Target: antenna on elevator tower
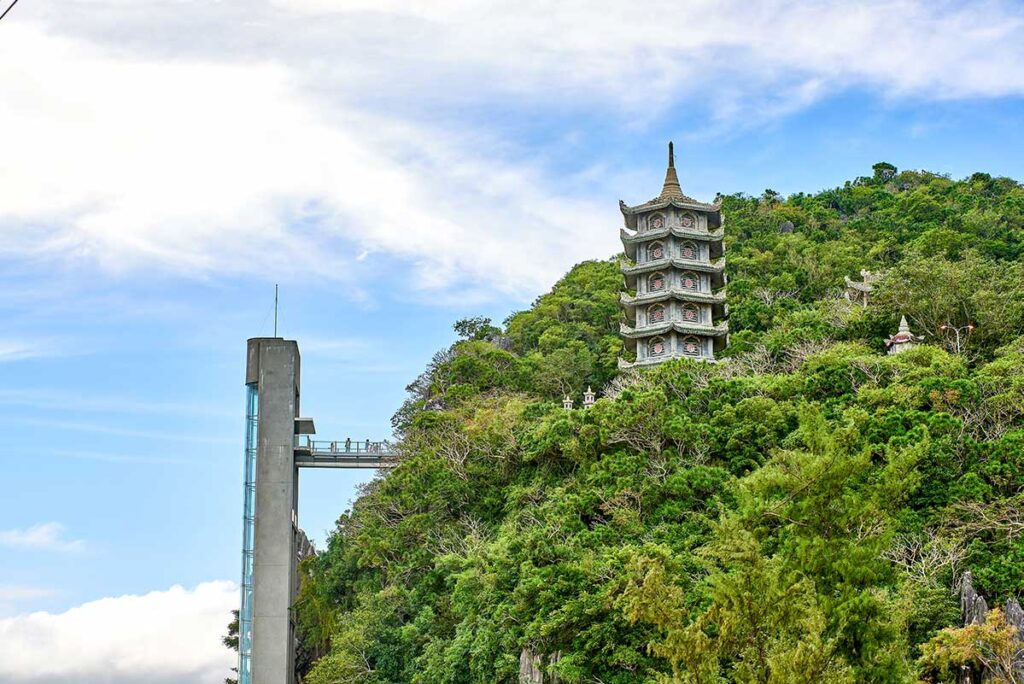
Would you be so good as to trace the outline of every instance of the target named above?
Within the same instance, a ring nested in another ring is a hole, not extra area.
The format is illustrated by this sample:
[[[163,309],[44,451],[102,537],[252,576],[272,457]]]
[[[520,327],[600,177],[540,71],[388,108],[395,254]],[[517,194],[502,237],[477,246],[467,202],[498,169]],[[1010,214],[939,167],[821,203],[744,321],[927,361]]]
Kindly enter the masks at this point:
[[[276,338],[278,335],[277,330],[278,332],[278,284],[275,284],[275,291],[274,314],[274,332],[273,336]]]

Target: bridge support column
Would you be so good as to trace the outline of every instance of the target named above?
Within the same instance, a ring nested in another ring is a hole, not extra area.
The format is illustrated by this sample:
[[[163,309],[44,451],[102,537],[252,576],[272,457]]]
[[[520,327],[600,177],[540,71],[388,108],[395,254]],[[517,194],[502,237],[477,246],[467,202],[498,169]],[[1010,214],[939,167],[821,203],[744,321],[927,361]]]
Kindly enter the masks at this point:
[[[300,380],[300,359],[297,342],[278,338],[255,338],[248,340],[246,383],[251,389],[255,384],[258,399],[257,440],[255,471],[254,533],[252,554],[251,631],[251,682],[240,681],[240,684],[294,684],[294,658],[295,630],[291,612],[297,580],[295,545],[297,513],[297,468],[294,457],[295,420],[299,415]]]

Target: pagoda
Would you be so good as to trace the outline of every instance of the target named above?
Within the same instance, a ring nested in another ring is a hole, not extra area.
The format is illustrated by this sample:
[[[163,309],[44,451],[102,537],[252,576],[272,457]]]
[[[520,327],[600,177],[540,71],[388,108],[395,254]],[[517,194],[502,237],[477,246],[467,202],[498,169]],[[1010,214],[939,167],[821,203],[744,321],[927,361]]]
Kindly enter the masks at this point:
[[[911,332],[905,316],[901,316],[898,332],[885,340],[885,345],[887,350],[887,354],[894,355],[913,348],[918,343],[923,341],[924,337],[916,335]]]
[[[652,365],[680,357],[713,361],[716,353],[725,347],[728,333],[724,267],[723,222],[719,205],[702,203],[682,193],[674,164],[673,144],[669,143],[668,166],[661,195],[651,201],[631,207],[619,201],[626,228],[619,231],[627,259],[621,264],[627,290],[619,295],[626,321],[619,327],[628,351],[635,353],[635,361],[618,360],[620,368]]]

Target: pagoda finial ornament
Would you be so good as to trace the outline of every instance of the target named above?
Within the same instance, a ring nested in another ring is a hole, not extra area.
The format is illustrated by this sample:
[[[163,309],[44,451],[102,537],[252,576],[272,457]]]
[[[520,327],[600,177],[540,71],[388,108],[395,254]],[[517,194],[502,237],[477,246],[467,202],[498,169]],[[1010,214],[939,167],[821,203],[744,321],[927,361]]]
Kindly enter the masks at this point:
[[[674,164],[674,146],[670,141],[668,165],[661,195],[650,201],[633,207],[619,201],[625,225],[620,234],[627,260],[622,265],[626,291],[619,295],[626,321],[620,328],[627,350],[635,353],[635,361],[620,360],[620,367],[651,365],[679,357],[711,360],[727,343],[724,259],[722,219],[719,205],[702,203],[685,195],[681,190]]]
[[[674,165],[674,150],[673,143],[669,141],[668,164],[664,185],[659,199],[668,199],[672,198],[679,199],[684,198]]]

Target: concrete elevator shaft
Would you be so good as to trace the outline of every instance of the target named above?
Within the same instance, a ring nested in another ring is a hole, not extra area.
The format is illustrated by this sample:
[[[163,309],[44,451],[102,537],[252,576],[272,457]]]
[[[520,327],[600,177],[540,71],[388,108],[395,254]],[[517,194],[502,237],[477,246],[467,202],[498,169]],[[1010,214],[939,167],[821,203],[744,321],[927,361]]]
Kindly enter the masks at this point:
[[[294,456],[300,401],[300,357],[297,342],[278,338],[255,338],[248,340],[246,378],[247,389],[256,395],[255,466],[247,476],[244,524],[250,527],[243,543],[251,540],[250,561],[247,568],[246,551],[243,547],[243,588],[240,630],[239,684],[294,684],[295,628],[291,612],[297,588],[297,558],[296,554],[298,471]],[[251,486],[254,496],[247,496]]]

